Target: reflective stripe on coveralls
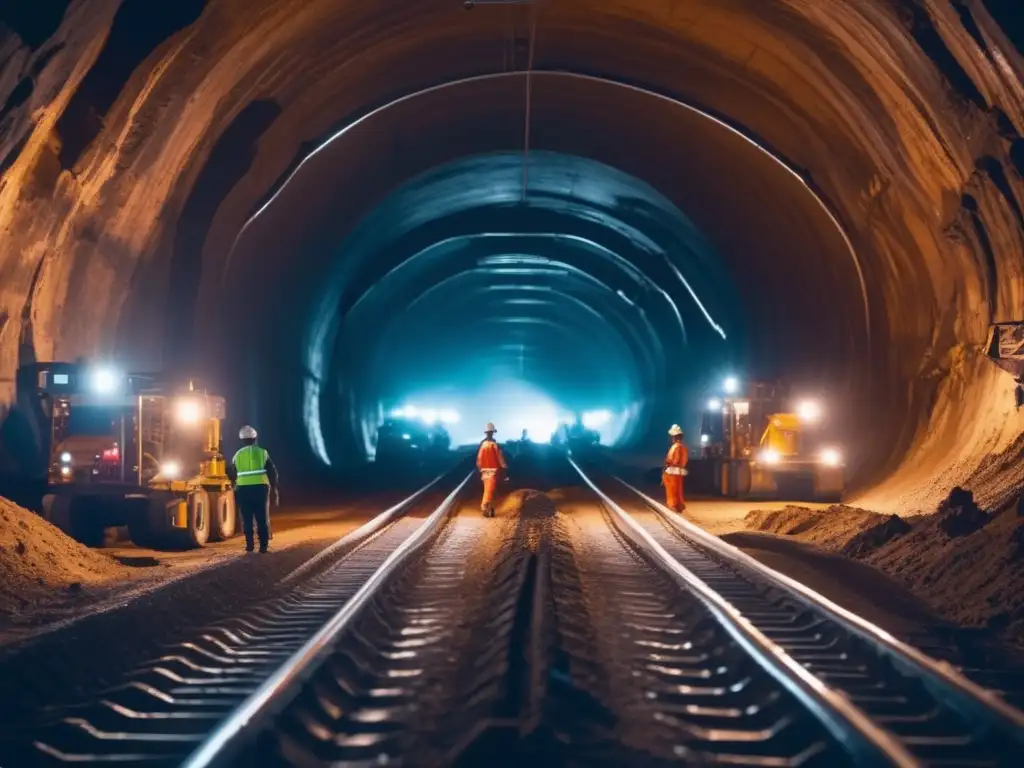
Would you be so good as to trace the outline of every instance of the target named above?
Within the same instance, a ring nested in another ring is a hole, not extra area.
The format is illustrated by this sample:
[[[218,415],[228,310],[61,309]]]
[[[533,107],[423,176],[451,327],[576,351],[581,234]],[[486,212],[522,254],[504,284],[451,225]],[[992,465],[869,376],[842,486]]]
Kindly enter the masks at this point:
[[[256,445],[241,447],[232,460],[237,472],[236,486],[245,486],[270,484],[265,467],[268,457],[268,451]]]

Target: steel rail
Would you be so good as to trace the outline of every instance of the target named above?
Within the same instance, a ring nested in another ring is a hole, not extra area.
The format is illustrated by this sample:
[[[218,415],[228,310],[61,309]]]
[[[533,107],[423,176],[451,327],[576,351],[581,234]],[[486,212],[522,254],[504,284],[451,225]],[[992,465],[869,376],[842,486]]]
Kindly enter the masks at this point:
[[[962,716],[982,727],[996,727],[1024,748],[1024,712],[1014,707],[997,694],[971,680],[950,664],[933,658],[803,584],[771,568],[734,546],[671,511],[659,502],[620,478],[612,475],[615,480],[630,490],[682,536],[781,589],[805,606],[825,614],[848,631],[874,646],[898,667],[920,678],[933,694],[945,699]]]
[[[304,575],[320,563],[331,558],[340,550],[368,538],[399,518],[404,511],[421,496],[454,470],[449,470],[437,476],[427,484],[403,500],[377,515],[361,526],[345,534],[335,542],[296,568],[280,580],[278,584],[284,584]]]
[[[437,532],[445,521],[457,496],[474,473],[469,473],[412,535],[400,544],[354,595],[334,615],[331,619],[252,694],[233,711],[182,764],[183,768],[203,768],[216,765],[226,765],[242,746],[244,738],[289,703],[299,687],[331,651],[334,639],[347,627],[399,567]]]
[[[597,486],[570,456],[568,460],[589,488],[598,495],[606,507],[622,523],[624,532],[659,565],[700,600],[737,643],[783,686],[792,693],[862,765],[888,764],[908,768],[916,768],[922,765],[892,733],[877,726],[868,715],[858,708],[842,693],[828,686],[812,674],[757,628],[729,602],[673,557],[623,509]]]

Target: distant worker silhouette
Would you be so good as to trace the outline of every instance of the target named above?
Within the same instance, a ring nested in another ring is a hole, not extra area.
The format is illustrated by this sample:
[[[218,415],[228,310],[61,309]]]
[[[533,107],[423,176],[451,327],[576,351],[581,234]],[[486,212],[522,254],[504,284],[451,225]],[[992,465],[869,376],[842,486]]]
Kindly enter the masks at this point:
[[[666,457],[662,483],[665,487],[666,497],[666,506],[678,513],[686,509],[684,498],[684,477],[687,473],[688,455],[688,449],[683,441],[684,433],[679,425],[673,424],[668,433],[671,438],[672,442]]]
[[[494,504],[494,498],[497,487],[503,478],[507,480],[507,465],[501,448],[495,440],[494,435],[496,431],[494,424],[489,422],[485,427],[485,437],[480,445],[477,456],[477,467],[480,473],[483,486],[483,493],[481,507],[484,517],[494,517],[495,513]]]
[[[275,506],[279,505],[278,472],[267,450],[256,444],[257,433],[255,429],[247,425],[240,430],[239,437],[243,445],[235,454],[227,472],[235,488],[235,501],[242,517],[247,552],[254,552],[254,522],[259,541],[259,553],[267,553],[270,535],[269,512],[270,495],[272,491]]]

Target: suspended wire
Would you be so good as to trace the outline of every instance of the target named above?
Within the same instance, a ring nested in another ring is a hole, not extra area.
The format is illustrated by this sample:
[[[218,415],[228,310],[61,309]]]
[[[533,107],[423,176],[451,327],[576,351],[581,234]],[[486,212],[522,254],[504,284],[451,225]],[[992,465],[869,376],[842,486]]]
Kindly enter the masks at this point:
[[[522,172],[522,202],[525,203],[527,199],[529,150],[530,140],[532,89],[532,79],[536,34],[537,12],[537,4],[531,4],[528,58],[526,76],[526,98],[524,128],[524,142]]]

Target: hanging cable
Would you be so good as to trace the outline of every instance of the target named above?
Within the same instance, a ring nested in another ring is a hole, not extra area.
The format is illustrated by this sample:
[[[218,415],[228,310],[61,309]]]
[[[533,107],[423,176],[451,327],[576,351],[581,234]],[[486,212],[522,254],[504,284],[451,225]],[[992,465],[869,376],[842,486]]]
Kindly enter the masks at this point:
[[[528,179],[528,167],[530,136],[532,89],[532,76],[536,34],[537,8],[536,4],[531,4],[531,14],[528,57],[526,77],[526,95],[523,162],[522,175],[522,202],[525,203],[527,199]]]

